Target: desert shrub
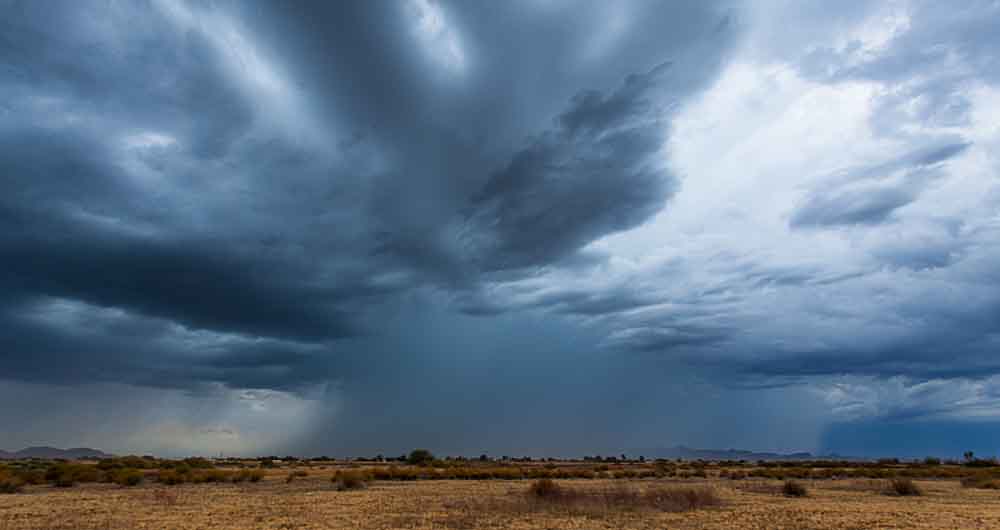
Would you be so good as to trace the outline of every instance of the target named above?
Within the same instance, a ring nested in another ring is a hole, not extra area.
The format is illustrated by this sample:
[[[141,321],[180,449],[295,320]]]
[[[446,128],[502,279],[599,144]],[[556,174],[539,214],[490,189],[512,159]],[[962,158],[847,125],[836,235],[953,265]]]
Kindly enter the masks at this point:
[[[371,475],[361,470],[344,470],[336,473],[332,479],[338,491],[365,489],[371,479]]]
[[[56,478],[52,483],[53,486],[61,488],[70,488],[76,486],[76,481],[69,475],[64,475]]]
[[[308,472],[304,470],[297,470],[289,473],[286,478],[285,483],[291,483],[297,478],[308,477]]]
[[[185,458],[182,462],[190,468],[193,469],[211,469],[215,467],[213,463],[205,458],[197,457],[193,457],[189,458]]]
[[[434,462],[435,458],[431,452],[425,449],[416,449],[411,451],[407,457],[407,463],[414,465],[428,465]]]
[[[60,462],[49,466],[44,473],[44,479],[60,487],[70,487],[79,482],[99,482],[104,477],[104,473],[94,465],[74,464],[64,462]]]
[[[12,494],[21,492],[23,490],[24,482],[16,477],[10,476],[6,476],[4,477],[0,477],[0,494]]]
[[[184,483],[186,479],[184,475],[174,470],[162,470],[157,473],[157,481],[166,485],[176,485]]]
[[[115,469],[119,469],[124,467],[117,459],[111,458],[99,460],[96,466],[99,469],[106,471]]]
[[[932,457],[927,457],[923,460],[923,464],[929,466],[936,466],[941,465],[941,461],[940,458]]]
[[[264,475],[263,471],[246,469],[242,469],[231,476],[231,481],[235,483],[239,483],[247,481],[252,482],[258,482],[262,480]]]
[[[405,468],[394,466],[389,466],[391,467],[376,468],[371,472],[374,479],[379,480],[398,480],[402,481],[407,480],[416,480],[419,474],[416,470],[409,468]]]
[[[188,480],[193,483],[218,483],[231,481],[232,473],[226,471],[215,469],[203,469],[188,473]]]
[[[808,496],[808,491],[806,487],[797,481],[791,480],[786,480],[782,487],[782,492],[785,496],[794,497],[803,497]]]
[[[562,496],[564,492],[562,488],[554,481],[547,478],[534,481],[529,487],[528,493],[530,497],[541,498],[553,498]]]
[[[97,468],[103,471],[109,471],[123,469],[143,469],[155,467],[158,463],[153,459],[131,455],[123,457],[100,459],[96,465]]]
[[[112,474],[112,481],[121,486],[127,487],[136,486],[142,482],[144,478],[142,472],[136,469],[123,469],[117,471]]]
[[[918,496],[923,494],[921,490],[910,478],[900,478],[889,481],[885,494],[904,496]]]
[[[671,512],[688,511],[721,504],[721,500],[713,489],[705,486],[695,487],[667,487],[663,486],[651,487],[644,490],[625,484],[619,483],[612,487],[603,489],[579,489],[563,487],[549,479],[542,479],[532,483],[527,492],[527,497],[535,507],[553,506],[575,510],[603,513],[609,510],[637,510],[641,509]]]
[[[1000,489],[1000,479],[986,474],[978,475],[966,477],[961,480],[961,485],[966,488],[989,489]]]
[[[13,472],[12,476],[25,484],[38,485],[46,483],[45,476],[45,472],[40,469],[19,469]]]
[[[642,499],[644,503],[661,511],[677,512],[693,510],[721,504],[721,500],[711,487],[667,487],[651,488],[645,491]]]

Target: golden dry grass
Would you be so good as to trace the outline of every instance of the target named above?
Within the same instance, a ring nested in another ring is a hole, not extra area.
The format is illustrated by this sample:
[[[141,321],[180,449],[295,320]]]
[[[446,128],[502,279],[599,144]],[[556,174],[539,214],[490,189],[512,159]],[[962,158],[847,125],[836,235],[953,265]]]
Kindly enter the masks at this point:
[[[677,486],[711,486],[723,502],[718,506],[677,513],[645,509],[622,509],[606,505],[582,509],[569,505],[538,505],[526,493],[531,481],[449,481],[375,482],[364,490],[340,491],[330,479],[334,471],[327,468],[286,484],[287,470],[275,470],[258,484],[188,484],[170,487],[148,482],[131,489],[108,484],[89,484],[70,489],[31,485],[22,494],[0,495],[0,530],[251,529],[471,529],[475,528],[550,529],[723,529],[1000,528],[1000,491],[963,488],[957,480],[916,481],[925,494],[919,497],[893,497],[882,494],[884,484],[877,480],[805,480],[810,496],[803,499],[782,496],[780,480],[682,480],[676,479],[556,481],[564,487],[590,491],[622,487],[623,483],[638,490]]]

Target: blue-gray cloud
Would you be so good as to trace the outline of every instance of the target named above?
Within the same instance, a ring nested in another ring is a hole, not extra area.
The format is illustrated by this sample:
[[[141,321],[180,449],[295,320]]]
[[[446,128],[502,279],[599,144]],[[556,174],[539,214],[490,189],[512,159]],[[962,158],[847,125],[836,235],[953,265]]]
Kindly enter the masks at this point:
[[[463,427],[486,415],[502,426],[524,421],[546,440],[507,444],[528,451],[559,447],[561,430],[583,436],[597,423],[608,427],[594,441],[611,451],[620,432],[635,433],[634,447],[668,434],[697,437],[699,414],[777,418],[804,413],[819,423],[839,414],[907,420],[990,413],[996,349],[1000,297],[996,137],[989,125],[998,84],[996,4],[771,4],[623,2],[610,4],[424,2],[284,5],[170,0],[123,3],[0,1],[0,222],[0,360],[4,378],[34,385],[122,385],[199,396],[223,387],[319,396],[333,416],[287,447],[317,453],[330,446],[359,451],[387,434],[455,450],[470,449],[506,433]],[[648,427],[645,418],[695,393],[709,401]],[[873,378],[863,385],[821,386],[836,377]],[[238,429],[208,424],[190,432],[237,433]],[[959,381],[961,397],[932,389]],[[552,422],[575,407],[591,413]],[[341,420],[354,422],[352,433],[336,432]]]
[[[959,155],[969,147],[968,142],[949,142],[918,149],[890,161],[850,171],[840,177],[839,181],[813,191],[804,204],[795,211],[790,222],[793,227],[806,227],[846,225],[871,225],[886,222],[894,211],[914,201],[932,178],[931,170],[949,159]],[[899,178],[890,181],[894,174]]]
[[[395,297],[420,288],[474,290],[482,273],[551,264],[600,236],[637,225],[664,205],[676,183],[657,158],[669,133],[669,111],[717,73],[730,33],[725,13],[712,6],[645,10],[652,18],[637,17],[636,47],[610,61],[574,65],[567,55],[586,34],[566,31],[559,47],[517,64],[523,73],[511,72],[507,37],[483,33],[483,47],[473,47],[476,32],[465,34],[469,70],[456,80],[418,56],[421,29],[407,7],[304,5],[302,10],[174,2],[52,5],[10,1],[0,48],[6,66],[0,84],[7,103],[0,132],[5,178],[0,214],[12,228],[0,236],[1,284],[8,294],[0,321],[7,377],[35,381],[106,381],[186,387],[214,381],[238,387],[289,388],[337,375],[340,354],[355,336],[378,336]],[[434,4],[447,15],[452,31],[501,24],[518,25],[522,13],[501,7],[490,13]],[[592,24],[585,14],[537,14],[536,38],[546,38],[569,17]],[[654,38],[655,20],[681,16],[693,33]],[[79,318],[99,323],[85,333],[77,328]],[[566,61],[566,72],[550,70],[551,61]],[[670,73],[663,60],[680,62]]]
[[[526,148],[516,154],[504,169],[494,174],[472,200],[464,232],[465,242],[484,270],[508,269],[548,264],[603,235],[637,226],[662,208],[676,186],[676,178],[665,169],[663,149],[669,130],[666,105],[657,105],[651,100],[669,81],[669,64],[662,64],[645,73],[629,76],[624,85],[608,96],[592,91],[575,95],[569,109],[556,118],[556,128],[543,133]]]

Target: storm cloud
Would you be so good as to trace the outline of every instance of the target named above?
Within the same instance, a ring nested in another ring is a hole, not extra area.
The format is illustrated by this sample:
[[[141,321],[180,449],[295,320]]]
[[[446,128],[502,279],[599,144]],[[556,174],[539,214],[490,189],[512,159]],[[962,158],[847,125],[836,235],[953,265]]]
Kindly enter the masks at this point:
[[[730,438],[752,450],[838,449],[844,434],[876,424],[931,425],[994,418],[1000,312],[998,146],[999,83],[995,3],[802,4],[719,2],[459,2],[261,3],[160,0],[125,3],[0,0],[0,326],[0,395],[26,395],[39,419],[17,433],[17,442],[76,445],[85,425],[58,413],[75,399],[100,407],[127,393],[143,411],[85,439],[113,451],[212,452],[229,444],[243,452],[379,452],[424,445],[447,451],[585,452],[581,438],[603,451]],[[25,422],[25,414],[0,404],[0,423]],[[779,428],[806,416],[810,426],[794,437]]]

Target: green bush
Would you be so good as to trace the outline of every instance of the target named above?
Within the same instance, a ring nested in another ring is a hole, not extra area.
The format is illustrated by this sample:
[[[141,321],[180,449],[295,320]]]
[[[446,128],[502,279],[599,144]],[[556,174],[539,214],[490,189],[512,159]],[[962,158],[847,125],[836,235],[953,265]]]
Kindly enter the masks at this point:
[[[137,486],[143,481],[144,477],[143,473],[141,471],[134,469],[123,469],[116,472],[112,475],[113,482],[121,486],[128,487]]]
[[[407,457],[407,463],[414,465],[430,465],[435,459],[434,455],[429,451],[425,449],[416,449],[411,451]]]
[[[98,482],[107,479],[107,475],[94,465],[80,464],[76,464],[64,462],[60,462],[47,467],[43,475],[44,480],[58,487],[71,487],[77,483]]]
[[[182,474],[174,470],[162,470],[157,473],[157,481],[166,485],[177,485],[185,482],[185,476]]]

